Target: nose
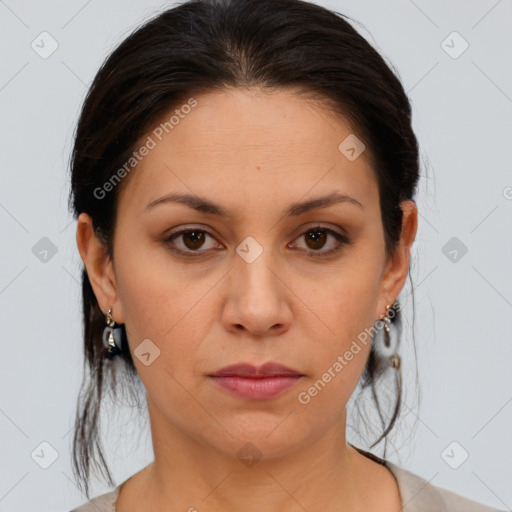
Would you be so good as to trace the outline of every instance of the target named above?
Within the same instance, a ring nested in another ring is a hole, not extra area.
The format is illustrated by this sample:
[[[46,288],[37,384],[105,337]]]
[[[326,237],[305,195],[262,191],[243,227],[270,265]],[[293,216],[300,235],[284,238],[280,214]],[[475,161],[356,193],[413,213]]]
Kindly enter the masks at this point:
[[[254,261],[248,262],[241,257],[235,260],[234,267],[229,274],[228,292],[222,315],[222,321],[226,329],[232,332],[246,331],[256,337],[266,337],[279,335],[289,329],[292,317],[292,312],[290,308],[290,301],[293,294],[286,285],[284,273],[280,269],[272,255],[264,251]]]

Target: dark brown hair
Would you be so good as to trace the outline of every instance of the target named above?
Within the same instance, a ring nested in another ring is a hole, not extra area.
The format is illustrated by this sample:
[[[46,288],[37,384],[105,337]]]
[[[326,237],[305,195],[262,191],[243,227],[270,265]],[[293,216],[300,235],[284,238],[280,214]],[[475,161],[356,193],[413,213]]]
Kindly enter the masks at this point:
[[[75,219],[84,211],[91,217],[96,234],[105,245],[108,255],[113,256],[113,236],[116,223],[117,200],[121,186],[113,188],[106,201],[98,198],[95,191],[109,180],[129,159],[137,144],[155,121],[190,97],[228,87],[259,87],[266,90],[295,87],[323,99],[328,107],[350,121],[356,134],[367,146],[378,183],[383,228],[387,254],[392,256],[400,237],[403,222],[400,201],[414,197],[419,175],[418,144],[411,125],[411,106],[400,81],[381,56],[352,26],[343,15],[314,4],[299,0],[191,0],[164,11],[135,30],[110,54],[97,73],[86,96],[75,132],[71,161],[71,186],[69,204]],[[73,472],[89,498],[90,467],[98,465],[110,484],[115,486],[103,455],[99,434],[100,405],[108,391],[116,398],[119,379],[123,379],[122,392],[133,389],[137,397],[142,388],[128,346],[124,326],[122,338],[122,352],[115,362],[104,358],[102,336],[105,321],[84,268],[82,272],[84,375],[77,406],[73,446]],[[395,401],[387,426],[377,395],[376,382],[386,367],[373,347],[360,383],[371,390],[383,428],[382,434],[373,446],[387,437],[400,411],[401,381],[397,380]]]

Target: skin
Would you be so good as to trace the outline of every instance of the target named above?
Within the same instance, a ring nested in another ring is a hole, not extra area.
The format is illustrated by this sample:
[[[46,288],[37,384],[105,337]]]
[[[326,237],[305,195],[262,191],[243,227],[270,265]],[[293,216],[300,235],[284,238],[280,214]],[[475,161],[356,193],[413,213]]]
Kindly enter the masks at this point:
[[[135,366],[146,389],[155,461],[124,483],[117,504],[117,512],[177,510],[270,512],[321,511],[400,511],[401,503],[396,481],[389,470],[355,451],[346,441],[346,405],[363,372],[370,349],[369,342],[306,406],[298,401],[298,393],[311,387],[350,346],[359,334],[383,316],[386,306],[397,298],[405,282],[417,226],[417,209],[413,201],[403,201],[404,220],[400,244],[392,257],[386,257],[377,183],[370,161],[369,147],[352,162],[338,150],[339,143],[354,132],[346,120],[329,112],[325,105],[296,94],[292,89],[264,93],[258,89],[230,89],[194,97],[199,103],[124,179],[119,200],[113,261],[108,259],[86,213],[78,217],[77,244],[102,312],[112,307],[115,321],[126,325],[131,354],[144,339],[150,339],[161,353],[148,367],[134,355]],[[275,360],[306,375],[284,394],[269,400],[247,400],[227,393],[209,380],[206,375],[236,362],[262,363]],[[165,203],[146,210],[146,204],[171,192],[191,193],[214,201],[233,211],[233,217],[224,219],[177,203]],[[288,205],[335,192],[349,195],[361,202],[363,209],[346,201],[292,217],[282,215]],[[322,257],[321,253],[339,245],[331,234],[323,242],[308,242],[307,231],[317,224],[347,235],[352,244],[342,245],[337,253]],[[175,255],[164,236],[191,227],[208,231],[202,244],[184,235],[174,240],[174,246],[186,251],[202,251],[199,257]],[[250,235],[264,249],[261,255],[249,264],[235,250]],[[262,457],[249,468],[236,455],[247,441],[256,446]]]

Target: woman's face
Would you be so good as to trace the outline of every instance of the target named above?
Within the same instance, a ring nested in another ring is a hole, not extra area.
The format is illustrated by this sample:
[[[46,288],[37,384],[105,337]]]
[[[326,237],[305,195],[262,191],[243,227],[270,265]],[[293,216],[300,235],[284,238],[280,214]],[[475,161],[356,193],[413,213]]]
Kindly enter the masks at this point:
[[[323,434],[344,435],[346,404],[365,367],[370,348],[369,336],[362,343],[360,334],[371,327],[400,292],[408,272],[408,249],[393,259],[386,258],[377,182],[368,162],[368,151],[350,150],[353,135],[350,126],[314,102],[287,90],[267,94],[257,90],[234,89],[196,96],[197,105],[179,110],[172,129],[155,128],[141,139],[150,148],[126,179],[119,200],[112,266],[107,266],[112,285],[92,283],[103,311],[112,306],[115,321],[125,324],[135,365],[147,392],[153,430],[163,437],[173,432],[233,456],[249,441],[266,457],[280,456],[318,440]],[[300,372],[290,388],[271,398],[253,398],[229,392],[208,376],[224,367],[243,362],[258,366],[271,360]],[[313,200],[337,195],[353,198],[307,208]],[[192,196],[188,205],[178,201],[158,201],[170,194]],[[221,215],[205,203],[213,203],[226,214]],[[174,112],[169,112],[161,120],[164,124]],[[177,234],[187,228],[194,233]]]

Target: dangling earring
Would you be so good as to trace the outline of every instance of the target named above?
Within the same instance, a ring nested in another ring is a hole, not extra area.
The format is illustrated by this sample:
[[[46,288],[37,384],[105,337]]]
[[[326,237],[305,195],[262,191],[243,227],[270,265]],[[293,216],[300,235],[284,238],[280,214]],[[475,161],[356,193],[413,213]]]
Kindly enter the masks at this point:
[[[397,351],[400,340],[401,332],[400,302],[396,301],[391,305],[386,305],[386,314],[380,318],[384,321],[384,345],[386,349],[391,349],[391,341],[390,326],[392,323],[396,325],[396,342],[392,354],[388,356],[390,365],[397,370],[399,370],[401,365],[401,359]]]
[[[102,337],[103,343],[106,349],[103,355],[107,358],[110,359],[117,355],[121,354],[121,350],[122,340],[121,336],[122,328],[120,327],[115,327],[115,322],[112,316],[112,308],[110,308],[106,316],[105,323],[107,324],[103,331],[103,335]]]

